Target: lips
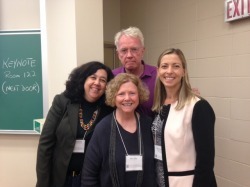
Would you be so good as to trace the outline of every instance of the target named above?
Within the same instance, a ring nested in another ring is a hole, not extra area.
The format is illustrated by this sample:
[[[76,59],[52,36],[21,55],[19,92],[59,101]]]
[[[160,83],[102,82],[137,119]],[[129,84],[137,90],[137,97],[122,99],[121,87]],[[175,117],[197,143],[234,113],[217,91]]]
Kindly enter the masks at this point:
[[[95,92],[96,93],[100,91],[100,89],[95,87],[91,87],[91,91]]]
[[[165,77],[165,79],[169,80],[173,80],[175,78],[171,77]]]
[[[168,82],[170,82],[174,80],[176,78],[172,77],[164,77],[164,80]]]
[[[124,106],[131,106],[133,104],[131,103],[123,103]]]

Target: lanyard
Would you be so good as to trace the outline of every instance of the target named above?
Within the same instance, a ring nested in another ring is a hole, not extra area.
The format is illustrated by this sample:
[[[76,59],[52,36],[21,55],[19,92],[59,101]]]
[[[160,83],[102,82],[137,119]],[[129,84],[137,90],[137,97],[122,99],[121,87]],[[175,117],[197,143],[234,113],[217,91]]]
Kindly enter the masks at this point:
[[[115,120],[116,126],[117,128],[122,142],[127,156],[128,156],[128,153],[123,139],[119,128],[118,125],[115,115],[115,110],[113,113],[113,116]],[[140,155],[142,155],[141,152],[141,136],[140,121],[138,119],[137,114],[136,116],[136,120],[138,124],[138,128],[139,132],[138,130],[139,138],[138,136],[139,142],[139,147]]]
[[[85,140],[85,137],[88,131],[89,130],[86,130],[83,137],[83,140]]]

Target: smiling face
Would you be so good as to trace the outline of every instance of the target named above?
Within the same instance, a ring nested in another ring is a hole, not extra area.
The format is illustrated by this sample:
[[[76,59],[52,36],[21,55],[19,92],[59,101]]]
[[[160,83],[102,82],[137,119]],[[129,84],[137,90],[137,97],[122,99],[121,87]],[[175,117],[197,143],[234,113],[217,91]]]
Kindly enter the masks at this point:
[[[96,101],[104,94],[107,82],[107,73],[104,69],[100,69],[96,71],[97,72],[93,74],[88,77],[87,78],[84,84],[85,95],[84,96],[85,99],[90,102],[94,102]]]
[[[181,86],[181,81],[185,74],[185,71],[183,67],[182,62],[177,54],[165,54],[161,59],[160,64],[158,68],[158,76],[161,82],[162,82],[166,89],[171,89],[178,90]]]
[[[118,44],[118,49],[117,49],[119,60],[120,60],[122,64],[128,72],[132,72],[136,71],[140,69],[141,63],[143,57],[144,51],[144,47],[143,47],[139,38],[137,38],[124,35],[120,37]]]
[[[135,84],[130,81],[121,85],[116,95],[115,102],[116,108],[117,106],[117,111],[124,113],[134,113],[135,110],[139,104],[139,95],[138,90]]]

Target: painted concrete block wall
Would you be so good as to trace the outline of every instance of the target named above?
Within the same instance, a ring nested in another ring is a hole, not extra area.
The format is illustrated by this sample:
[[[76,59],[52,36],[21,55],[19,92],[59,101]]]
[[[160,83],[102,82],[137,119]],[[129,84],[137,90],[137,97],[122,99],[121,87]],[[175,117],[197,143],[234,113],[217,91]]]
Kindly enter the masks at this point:
[[[147,0],[121,0],[121,27],[125,28],[129,26],[138,26],[143,31],[145,38],[146,51],[145,60],[148,64],[156,65],[157,59],[160,53],[165,49],[171,47],[176,47],[183,50],[188,62],[188,68],[191,79],[192,86],[198,88],[203,96],[210,102],[214,109],[217,116],[215,132],[216,148],[215,171],[219,187],[250,187],[250,138],[249,134],[250,130],[250,57],[250,20],[249,18],[228,23],[224,23],[224,0],[178,0],[174,1],[170,0],[159,0],[155,1]]]

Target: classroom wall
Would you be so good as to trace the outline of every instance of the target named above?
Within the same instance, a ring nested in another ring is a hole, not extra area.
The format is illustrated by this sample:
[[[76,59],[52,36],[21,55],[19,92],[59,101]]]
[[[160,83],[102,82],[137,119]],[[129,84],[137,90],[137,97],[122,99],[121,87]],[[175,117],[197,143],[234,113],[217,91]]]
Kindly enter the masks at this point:
[[[23,187],[29,187],[34,186],[35,182],[35,173],[36,149],[38,141],[38,136],[24,135],[6,135],[0,134],[0,186],[5,187],[14,187],[18,186]],[[25,0],[25,2],[18,0],[0,0],[0,30],[32,29],[40,29],[40,20],[39,0]],[[13,123],[18,123],[17,120],[16,122],[13,117]],[[28,3],[31,6],[27,6]]]
[[[182,0],[159,0],[155,1],[147,0],[120,0],[118,8],[116,2],[111,9],[120,11],[120,23],[110,24],[109,20],[117,21],[117,17],[108,19],[104,18],[104,33],[115,32],[119,24],[123,28],[132,25],[139,26],[145,35],[146,53],[145,57],[146,62],[154,65],[159,54],[164,49],[170,47],[178,47],[182,49],[187,57],[189,73],[193,87],[198,87],[202,95],[212,104],[217,116],[215,132],[216,136],[216,156],[215,171],[219,187],[250,187],[250,135],[250,119],[249,114],[250,94],[249,80],[250,74],[250,19],[240,20],[230,23],[224,23],[224,0],[192,0],[188,1]],[[77,39],[72,28],[67,28],[56,13],[60,13],[63,19],[70,21],[73,25],[77,22],[74,16],[74,5],[81,1],[63,0],[47,0],[47,12],[50,16],[47,25],[49,41],[48,46],[48,87],[48,106],[52,102],[53,96],[64,89],[64,82],[69,72],[67,70],[79,63],[78,49],[73,48],[76,43],[66,44]],[[31,187],[35,185],[36,178],[35,173],[36,151],[39,136],[21,135],[0,135],[0,186],[9,187]],[[39,18],[38,0],[21,0],[30,5],[23,7],[19,0],[0,0],[0,29],[18,29],[20,22],[16,18],[32,19],[24,22],[26,27],[37,27]],[[103,40],[113,42],[113,35],[105,34]],[[96,1],[96,5],[90,4],[92,8],[101,6],[100,2]],[[88,16],[93,14],[96,10],[89,9]],[[101,52],[97,51],[98,58],[102,58]],[[90,37],[91,42],[95,42],[95,37]],[[22,14],[18,11],[29,9]],[[104,11],[104,17],[110,11]],[[75,51],[68,52],[69,47]],[[106,10],[110,9],[105,3]],[[110,3],[115,0],[106,0]],[[26,14],[31,12],[33,16]],[[88,3],[93,0],[84,1]],[[60,46],[61,42],[65,44]],[[63,56],[59,54],[68,54]]]
[[[105,0],[103,4],[103,21],[104,41],[108,43],[114,43],[114,36],[120,29],[120,1],[118,0]]]
[[[78,0],[15,0],[0,0],[0,30],[31,29],[39,29],[41,27],[44,32],[43,35],[47,42],[43,42],[43,61],[46,67],[45,77],[47,89],[45,91],[46,98],[45,105],[49,107],[55,95],[62,92],[66,88],[64,84],[71,70],[78,65],[94,58],[96,60],[103,60],[103,29],[102,6],[102,1],[84,0],[86,1]],[[39,135],[8,135],[0,134],[0,187],[34,187],[36,182],[36,174],[35,169],[37,145],[38,145]],[[83,17],[91,18],[92,27],[86,27],[87,22],[80,22]],[[94,43],[95,46],[84,45],[87,44]],[[88,16],[94,13],[92,12],[96,12],[95,16]],[[80,32],[85,38],[80,37]],[[39,11],[42,5],[43,10]],[[86,50],[87,46],[91,48]],[[13,122],[18,123],[14,119]]]
[[[103,1],[101,0],[94,1],[89,0],[85,1],[81,0],[75,0],[76,4],[75,3],[76,23],[75,22],[76,30],[76,35],[77,57],[77,64],[79,65],[85,63],[85,62],[95,60],[103,62],[104,58],[103,45],[104,40],[103,37]]]
[[[155,65],[159,54],[165,49],[171,47],[176,47],[183,50],[188,62],[188,68],[191,79],[192,86],[199,88],[201,95],[207,99],[212,105],[216,114],[215,138],[216,148],[215,171],[219,187],[250,187],[250,123],[250,61],[250,18],[239,20],[229,23],[224,23],[224,0],[159,0],[155,1],[149,0],[121,0],[121,27],[124,28],[133,25],[140,27],[143,32],[145,37],[146,53],[145,58],[146,62]]]

